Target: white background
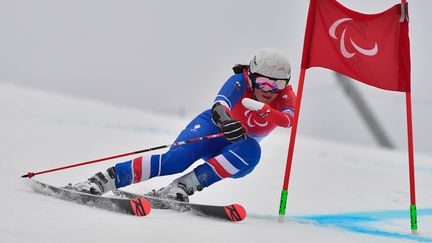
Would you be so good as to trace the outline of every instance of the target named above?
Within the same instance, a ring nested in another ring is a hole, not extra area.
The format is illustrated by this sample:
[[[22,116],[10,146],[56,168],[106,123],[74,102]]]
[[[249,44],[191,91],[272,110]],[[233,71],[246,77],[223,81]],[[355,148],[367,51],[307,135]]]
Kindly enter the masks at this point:
[[[134,107],[155,112],[181,116],[188,120],[203,110],[209,108],[221,85],[232,74],[231,67],[237,63],[247,63],[255,51],[262,48],[274,48],[283,51],[291,60],[293,68],[292,83],[296,91],[299,71],[308,1],[287,1],[283,0],[261,1],[209,1],[187,0],[178,1],[96,0],[59,1],[55,0],[18,0],[12,1],[0,0],[0,80],[112,103]],[[375,141],[345,94],[336,82],[333,73],[329,70],[314,68],[307,71],[299,133],[347,142],[376,146]],[[425,0],[410,1],[410,26],[412,65],[412,86],[415,151],[431,152],[430,145],[432,114],[431,82],[429,72],[430,59],[432,52],[428,45],[432,43],[429,12],[432,7],[432,2]],[[357,83],[362,93],[394,143],[402,150],[406,150],[406,119],[404,94],[385,91]],[[344,5],[358,11],[366,13],[378,13],[400,2],[395,0],[340,0]]]

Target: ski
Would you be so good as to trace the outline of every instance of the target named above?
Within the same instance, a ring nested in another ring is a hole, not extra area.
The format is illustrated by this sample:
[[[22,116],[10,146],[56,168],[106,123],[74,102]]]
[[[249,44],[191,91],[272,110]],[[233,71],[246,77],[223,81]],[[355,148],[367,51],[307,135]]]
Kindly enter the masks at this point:
[[[151,205],[152,208],[159,209],[171,209],[182,212],[188,211],[194,214],[204,216],[208,216],[234,222],[241,221],[246,218],[246,211],[243,206],[238,204],[234,204],[223,206],[202,204],[198,204],[167,199],[146,195],[142,195],[120,190],[112,190],[115,195],[130,199],[143,198],[147,199]]]
[[[50,185],[42,182],[37,181],[33,179],[32,182],[34,183],[33,189],[37,192],[42,194],[47,195],[81,204],[88,205],[97,208],[105,209],[111,211],[137,216],[145,216],[149,214],[151,210],[151,205],[145,198],[141,197],[137,197],[132,199],[118,198],[111,198],[94,195],[80,192]]]

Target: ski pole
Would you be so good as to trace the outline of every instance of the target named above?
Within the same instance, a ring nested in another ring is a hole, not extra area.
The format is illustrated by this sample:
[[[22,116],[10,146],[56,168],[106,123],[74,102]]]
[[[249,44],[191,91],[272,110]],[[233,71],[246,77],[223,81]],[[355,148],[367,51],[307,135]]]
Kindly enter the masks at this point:
[[[163,145],[136,151],[117,155],[112,156],[98,159],[79,163],[51,169],[43,171],[37,172],[28,172],[27,174],[20,176],[23,178],[31,178],[34,176],[38,175],[52,172],[71,168],[85,165],[100,162],[117,158],[124,157],[141,153],[157,150],[165,148],[174,147],[186,144],[203,140],[221,137],[225,134],[221,133],[220,133],[218,134],[209,135],[205,136],[191,139],[183,141],[176,142],[171,144]]]

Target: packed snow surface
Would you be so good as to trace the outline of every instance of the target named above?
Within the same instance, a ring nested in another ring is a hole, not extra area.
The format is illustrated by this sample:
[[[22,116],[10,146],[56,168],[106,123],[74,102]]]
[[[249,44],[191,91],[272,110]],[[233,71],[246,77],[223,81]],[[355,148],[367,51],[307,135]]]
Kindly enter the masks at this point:
[[[287,215],[284,223],[277,223],[279,202],[284,173],[289,136],[289,130],[279,129],[262,141],[262,157],[260,163],[249,176],[239,179],[226,179],[192,196],[191,201],[199,203],[221,204],[240,203],[247,209],[248,217],[243,222],[233,223],[167,210],[153,210],[148,217],[133,217],[77,204],[35,193],[32,189],[30,180],[19,177],[29,171],[35,172],[71,164],[171,143],[188,121],[174,117],[87,100],[68,97],[0,82],[0,147],[1,157],[0,210],[2,222],[0,226],[1,242],[230,242],[432,242],[432,159],[430,155],[415,153],[418,220],[418,234],[411,234],[409,211],[410,200],[407,152],[384,150],[375,147],[362,147],[331,142],[301,135],[301,122],[299,127],[287,205]],[[132,157],[36,176],[38,180],[60,186],[84,180],[94,173]],[[168,176],[129,186],[126,190],[142,193],[163,187],[176,177]],[[165,150],[153,151],[159,154]]]

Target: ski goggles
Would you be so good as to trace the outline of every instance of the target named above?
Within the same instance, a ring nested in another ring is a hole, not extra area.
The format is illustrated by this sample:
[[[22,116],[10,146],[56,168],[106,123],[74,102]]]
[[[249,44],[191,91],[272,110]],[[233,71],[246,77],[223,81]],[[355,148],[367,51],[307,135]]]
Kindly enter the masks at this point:
[[[272,91],[270,92],[278,93],[285,89],[289,81],[290,80],[284,80],[280,79],[278,80],[272,79],[262,76],[255,75],[251,75],[251,80],[255,83],[255,87],[262,90],[262,91],[267,92]]]

